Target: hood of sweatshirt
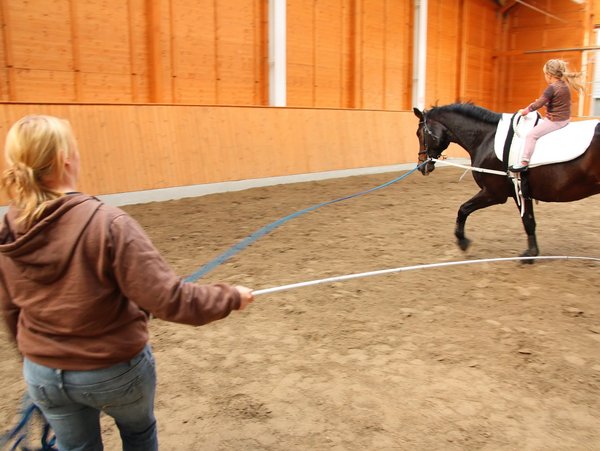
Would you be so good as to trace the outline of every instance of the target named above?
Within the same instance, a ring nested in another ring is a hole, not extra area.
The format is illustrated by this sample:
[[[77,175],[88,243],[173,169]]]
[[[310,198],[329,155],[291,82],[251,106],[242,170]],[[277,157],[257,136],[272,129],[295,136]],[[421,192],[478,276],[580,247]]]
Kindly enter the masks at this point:
[[[98,199],[82,194],[69,194],[49,203],[41,217],[28,229],[15,221],[19,212],[12,206],[4,217],[0,232],[0,253],[11,260],[24,277],[40,283],[52,283],[63,275],[71,260],[77,244],[83,232],[96,211],[102,204]]]

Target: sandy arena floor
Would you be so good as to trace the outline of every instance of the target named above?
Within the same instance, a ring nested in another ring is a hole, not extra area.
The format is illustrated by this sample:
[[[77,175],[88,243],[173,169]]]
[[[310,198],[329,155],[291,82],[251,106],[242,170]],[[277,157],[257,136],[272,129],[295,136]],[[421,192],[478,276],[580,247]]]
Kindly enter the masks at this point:
[[[162,450],[600,450],[600,282],[598,262],[555,260],[526,265],[515,262],[490,263],[413,271],[303,288],[259,297],[245,312],[235,312],[224,320],[198,328],[152,320],[151,329],[159,376],[156,408]],[[527,241],[515,206],[511,203],[476,212],[468,219],[466,233],[474,242],[465,254],[456,247],[453,232],[457,208],[478,190],[469,174],[460,182],[461,170],[441,167],[428,177],[415,174],[380,191],[319,209],[286,223],[207,275],[201,282],[225,281],[258,289],[331,276],[412,265],[470,259],[519,256]],[[399,175],[381,174],[263,188],[124,208],[140,222],[177,272],[188,274],[261,227],[306,207],[375,187]],[[537,205],[538,239],[542,255],[599,256],[600,195],[575,203]],[[18,419],[16,410],[24,388],[18,356],[3,334],[0,340],[0,423],[4,430]],[[119,449],[118,435],[112,423],[104,418],[106,450]]]

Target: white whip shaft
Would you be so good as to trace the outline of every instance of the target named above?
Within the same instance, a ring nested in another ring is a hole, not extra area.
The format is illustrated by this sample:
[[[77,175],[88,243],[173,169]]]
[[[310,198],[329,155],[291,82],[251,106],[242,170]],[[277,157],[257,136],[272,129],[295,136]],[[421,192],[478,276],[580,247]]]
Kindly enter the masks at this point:
[[[263,289],[253,291],[253,295],[257,296],[314,285],[348,280],[353,279],[394,273],[420,269],[430,269],[430,268],[451,266],[472,264],[494,262],[532,260],[550,260],[563,259],[600,261],[600,258],[590,257],[560,256],[537,256],[535,257],[518,257],[496,258],[445,262],[410,266],[379,270],[332,277],[302,282]]]
[[[487,173],[505,176],[507,176],[506,172],[499,171],[495,170],[469,166],[463,165],[456,163],[449,162],[445,160],[441,160],[432,158],[431,160],[437,163],[439,163],[460,168],[467,169],[476,172]]]

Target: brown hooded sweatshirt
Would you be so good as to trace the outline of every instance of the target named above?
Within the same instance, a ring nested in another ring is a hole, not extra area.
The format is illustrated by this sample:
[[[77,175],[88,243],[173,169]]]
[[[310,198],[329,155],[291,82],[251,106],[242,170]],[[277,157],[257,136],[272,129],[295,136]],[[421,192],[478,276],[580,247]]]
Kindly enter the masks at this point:
[[[120,209],[106,205],[96,198],[77,193],[64,196],[50,203],[41,217],[28,231],[16,223],[17,210],[10,208],[0,228],[0,305],[6,323],[16,339],[20,352],[30,360],[49,367],[68,370],[88,370],[106,367],[129,360],[143,348],[148,340],[147,317],[143,309],[164,320],[193,325],[202,325],[225,317],[240,306],[240,293],[230,285],[198,285],[185,282],[171,270],[137,222]]]

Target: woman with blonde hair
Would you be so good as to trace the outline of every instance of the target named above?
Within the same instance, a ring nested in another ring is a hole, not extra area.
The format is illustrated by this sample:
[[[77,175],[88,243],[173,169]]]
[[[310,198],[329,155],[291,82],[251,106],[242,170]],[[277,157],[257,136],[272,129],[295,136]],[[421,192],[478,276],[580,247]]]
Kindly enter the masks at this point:
[[[164,320],[199,326],[225,317],[233,310],[242,310],[253,300],[252,291],[245,287],[222,284],[200,285],[185,282],[172,271],[135,220],[118,208],[108,206],[96,198],[76,191],[79,172],[79,151],[69,123],[56,117],[39,115],[22,117],[8,132],[5,147],[6,166],[1,184],[12,202],[0,228],[0,306],[7,325],[23,357],[23,371],[30,396],[43,413],[55,433],[60,450],[102,450],[99,416],[101,411],[114,418],[120,432],[124,450],[156,450],[158,446],[154,408],[156,380],[154,359],[148,343],[147,311]]]
[[[571,114],[571,89],[582,93],[584,88],[581,80],[582,74],[578,72],[568,72],[568,63],[560,59],[551,59],[545,63],[543,69],[545,80],[549,85],[538,99],[518,112],[523,116],[544,106],[547,108],[546,120],[540,122],[526,136],[520,163],[509,167],[512,172],[521,172],[527,169],[537,141],[542,136],[564,127],[570,122]]]

